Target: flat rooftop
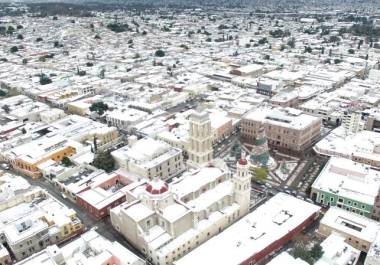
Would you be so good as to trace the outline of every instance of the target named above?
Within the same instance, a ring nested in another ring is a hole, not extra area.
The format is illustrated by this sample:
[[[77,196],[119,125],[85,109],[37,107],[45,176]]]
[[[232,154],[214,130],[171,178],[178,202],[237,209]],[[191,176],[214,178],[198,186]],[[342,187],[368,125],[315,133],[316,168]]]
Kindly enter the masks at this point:
[[[336,231],[351,235],[357,238],[368,242],[372,242],[375,240],[377,232],[380,230],[380,223],[358,214],[354,213],[335,207],[330,207],[320,222],[321,225],[325,225],[331,228]]]
[[[175,262],[176,265],[213,264],[235,265],[243,262],[252,256],[266,248],[280,238],[286,235],[291,231],[299,226],[307,219],[319,212],[320,208],[317,206],[283,193],[279,193],[253,212],[244,217],[221,233],[200,246],[182,258]]]
[[[367,165],[343,158],[332,157],[325,166],[311,187],[329,193],[333,193],[338,196],[347,198],[370,205],[374,204],[380,188],[380,171],[372,169]]]
[[[297,109],[290,108],[272,107],[267,106],[265,107],[261,107],[254,110],[248,113],[244,117],[244,119],[260,122],[264,124],[271,124],[283,127],[291,128],[296,129],[302,129],[306,128],[319,121],[320,118],[304,113]]]

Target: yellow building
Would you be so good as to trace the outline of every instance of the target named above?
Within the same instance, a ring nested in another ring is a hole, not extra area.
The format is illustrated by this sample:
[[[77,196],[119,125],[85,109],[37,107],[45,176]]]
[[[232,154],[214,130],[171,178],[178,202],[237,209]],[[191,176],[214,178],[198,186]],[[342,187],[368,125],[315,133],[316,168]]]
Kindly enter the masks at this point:
[[[82,146],[80,143],[67,139],[59,135],[55,135],[51,137],[47,136],[14,148],[9,151],[4,155],[9,161],[12,165],[15,170],[25,175],[29,176],[33,178],[38,178],[42,175],[37,166],[48,160],[61,161],[65,156],[69,157],[76,153]]]

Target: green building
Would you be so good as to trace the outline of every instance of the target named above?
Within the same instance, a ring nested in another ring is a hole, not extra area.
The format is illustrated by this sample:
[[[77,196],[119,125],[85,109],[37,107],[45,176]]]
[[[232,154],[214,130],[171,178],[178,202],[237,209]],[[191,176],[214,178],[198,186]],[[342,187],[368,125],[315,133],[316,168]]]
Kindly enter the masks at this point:
[[[380,183],[380,176],[379,171],[371,168],[367,165],[359,163],[346,159],[333,157],[328,162],[315,181],[312,186],[311,193],[311,198],[318,203],[327,206],[333,206],[377,220],[379,219],[380,214],[377,210],[380,205],[377,205],[377,199],[379,195]]]

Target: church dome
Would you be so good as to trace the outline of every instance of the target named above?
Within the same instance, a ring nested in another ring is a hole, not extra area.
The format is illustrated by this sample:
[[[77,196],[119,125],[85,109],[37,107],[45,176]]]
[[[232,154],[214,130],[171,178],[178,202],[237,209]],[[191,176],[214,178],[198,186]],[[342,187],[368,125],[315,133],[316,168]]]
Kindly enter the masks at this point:
[[[239,161],[239,165],[247,165],[247,163],[248,163],[246,159],[240,159]]]
[[[155,195],[162,194],[168,191],[168,185],[164,181],[157,179],[152,181],[146,186],[145,190],[149,193]]]

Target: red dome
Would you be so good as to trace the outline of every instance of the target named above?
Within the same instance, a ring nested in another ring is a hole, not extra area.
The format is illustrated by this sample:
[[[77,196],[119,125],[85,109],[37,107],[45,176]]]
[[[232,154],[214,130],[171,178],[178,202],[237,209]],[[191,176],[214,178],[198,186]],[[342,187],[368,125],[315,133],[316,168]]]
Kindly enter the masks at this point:
[[[168,184],[161,180],[153,180],[146,186],[145,190],[150,193],[154,195],[156,195],[164,193],[167,191],[168,191]]]
[[[240,165],[247,165],[247,160],[245,159],[240,159],[239,162]]]

